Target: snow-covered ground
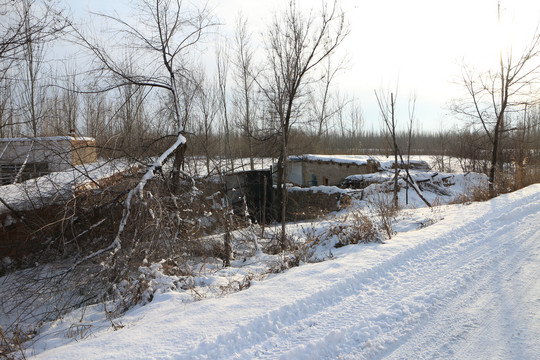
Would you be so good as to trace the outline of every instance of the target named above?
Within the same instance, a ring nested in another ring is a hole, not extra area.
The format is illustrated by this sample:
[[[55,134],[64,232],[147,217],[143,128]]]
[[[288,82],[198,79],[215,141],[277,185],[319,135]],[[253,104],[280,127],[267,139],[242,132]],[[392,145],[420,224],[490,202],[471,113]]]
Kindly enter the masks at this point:
[[[175,291],[157,292],[149,304],[131,309],[123,317],[114,319],[117,331],[111,326],[85,328],[73,319],[71,338],[78,338],[77,342],[68,340],[65,331],[56,331],[53,324],[26,354],[41,359],[360,359],[373,358],[404,359],[450,358],[457,359],[539,359],[540,349],[540,185],[534,185],[486,202],[403,210],[395,227],[398,233],[384,243],[352,245],[332,250],[333,258],[324,262],[305,264],[282,273],[271,275],[263,281],[252,280],[248,289],[222,297],[187,303],[183,294]]]

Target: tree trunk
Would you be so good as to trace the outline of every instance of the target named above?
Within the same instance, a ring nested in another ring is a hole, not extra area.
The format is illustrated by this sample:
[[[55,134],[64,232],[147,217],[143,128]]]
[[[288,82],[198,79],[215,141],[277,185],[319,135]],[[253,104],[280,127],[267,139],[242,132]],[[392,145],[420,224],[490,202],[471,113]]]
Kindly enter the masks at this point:
[[[187,145],[184,143],[179,146],[175,151],[175,156],[173,166],[173,172],[172,187],[173,193],[178,193],[180,186],[180,169],[184,170],[185,158],[185,153]]]
[[[394,192],[393,196],[394,206],[397,210],[398,206],[398,178],[399,174],[398,161],[398,147],[396,139],[395,114],[395,107],[393,93],[391,93],[391,114],[392,134],[391,134],[393,142],[394,158],[395,173],[394,180]]]

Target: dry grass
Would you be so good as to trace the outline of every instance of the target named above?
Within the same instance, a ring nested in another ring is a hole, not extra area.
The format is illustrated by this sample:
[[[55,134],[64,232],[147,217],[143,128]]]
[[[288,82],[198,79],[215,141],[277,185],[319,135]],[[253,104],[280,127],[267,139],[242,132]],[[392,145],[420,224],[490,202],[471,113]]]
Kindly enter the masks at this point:
[[[352,244],[376,242],[381,242],[381,237],[377,227],[368,216],[361,212],[354,212],[356,213],[348,214],[347,216],[343,221],[338,224],[332,225],[327,232],[332,236],[336,236],[339,240],[335,247],[340,247]]]
[[[376,216],[380,223],[381,230],[385,232],[390,240],[395,233],[393,229],[394,220],[399,210],[394,204],[392,197],[385,193],[380,192],[376,192],[369,200],[369,207],[371,212]]]

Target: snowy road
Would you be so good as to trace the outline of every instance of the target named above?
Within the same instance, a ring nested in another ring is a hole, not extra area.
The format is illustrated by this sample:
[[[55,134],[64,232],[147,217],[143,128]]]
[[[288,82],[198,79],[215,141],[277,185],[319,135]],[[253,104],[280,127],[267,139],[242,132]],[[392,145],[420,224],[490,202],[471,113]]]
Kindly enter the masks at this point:
[[[183,305],[173,292],[159,295],[150,305],[133,310],[122,320],[123,330],[95,332],[93,338],[41,352],[37,358],[71,359],[75,358],[118,359],[222,359],[433,359],[540,359],[540,184],[484,203],[446,207],[435,211],[444,219],[430,226],[402,233],[386,243],[354,246],[337,249],[335,260],[301,266],[253,285],[250,289],[222,298]]]

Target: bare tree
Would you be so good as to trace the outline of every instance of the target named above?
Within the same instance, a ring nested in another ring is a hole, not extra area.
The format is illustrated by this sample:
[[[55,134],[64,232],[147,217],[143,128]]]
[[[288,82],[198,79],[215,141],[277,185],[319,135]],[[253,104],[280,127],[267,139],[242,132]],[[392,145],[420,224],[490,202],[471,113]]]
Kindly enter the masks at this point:
[[[383,122],[388,135],[390,137],[391,141],[392,152],[394,156],[394,183],[393,196],[394,208],[398,209],[398,198],[399,186],[398,182],[399,174],[398,158],[399,150],[397,142],[397,135],[396,130],[397,120],[395,116],[395,102],[394,93],[390,93],[390,98],[384,96],[381,90],[378,94],[377,90],[375,94]]]
[[[14,119],[14,93],[13,95],[15,85],[13,80],[4,77],[1,79],[0,92],[0,137],[12,136],[13,138],[17,131],[16,127],[17,125]]]
[[[276,14],[274,20],[269,29],[266,40],[268,64],[264,79],[260,82],[261,88],[270,105],[270,111],[274,113],[278,119],[281,144],[277,173],[278,201],[281,205],[281,215],[282,228],[280,241],[282,250],[287,248],[285,227],[287,200],[287,192],[285,184],[287,173],[288,139],[291,128],[298,113],[300,98],[306,91],[306,87],[314,81],[312,77],[314,71],[322,61],[332,55],[348,34],[344,13],[340,11],[336,2],[329,7],[325,5],[318,16],[310,15],[306,16],[299,11],[295,1],[291,1],[284,14]]]
[[[234,43],[234,54],[233,63],[235,74],[236,92],[233,101],[237,110],[239,119],[237,124],[242,131],[244,137],[248,144],[248,154],[250,162],[250,169],[254,171],[254,139],[255,125],[257,113],[257,105],[255,89],[255,73],[253,60],[254,54],[254,50],[250,43],[251,39],[247,26],[247,20],[241,17],[237,21]]]
[[[122,61],[115,59],[114,52],[107,49],[96,40],[92,40],[74,26],[72,28],[77,37],[94,55],[97,60],[97,66],[95,70],[102,74],[106,82],[102,90],[110,90],[126,86],[138,86],[164,90],[170,103],[171,115],[176,125],[175,141],[151,164],[136,186],[129,191],[124,202],[124,210],[115,239],[109,246],[93,253],[80,261],[85,261],[89,258],[110,251],[114,254],[121,249],[121,237],[130,215],[132,202],[137,195],[141,194],[147,182],[153,178],[170,156],[175,155],[173,174],[173,190],[178,185],[182,171],[179,167],[183,162],[186,141],[185,134],[185,126],[186,118],[183,113],[183,93],[179,88],[179,84],[190,79],[181,58],[200,41],[201,37],[208,28],[215,25],[207,9],[197,10],[184,8],[181,0],[143,0],[139,3],[140,19],[127,20],[104,14],[99,14],[103,19],[111,22],[118,27],[119,40],[137,49],[140,55],[132,67],[123,66]]]
[[[386,131],[386,138],[390,137],[392,152],[394,156],[394,178],[393,201],[394,209],[398,208],[399,175],[401,166],[405,170],[406,174],[404,178],[408,185],[412,187],[423,202],[429,207],[432,205],[426,200],[409,172],[409,162],[405,163],[402,152],[398,144],[398,134],[396,130],[397,126],[396,111],[396,98],[394,97],[394,93],[390,93],[390,97],[384,95],[383,91],[375,91],[375,95],[377,100],[380,112]],[[414,96],[409,102],[409,136],[412,136],[412,123],[414,116],[414,106],[416,99]],[[398,157],[399,156],[400,161],[398,164]],[[408,192],[407,194],[407,201],[408,199]]]
[[[538,100],[536,84],[538,80],[540,67],[539,59],[540,51],[540,34],[536,31],[532,38],[519,55],[515,54],[512,48],[506,49],[504,54],[502,47],[499,53],[499,65],[497,69],[480,73],[469,67],[463,65],[462,74],[462,81],[469,98],[456,100],[452,108],[456,113],[464,116],[484,131],[491,145],[489,176],[489,188],[491,195],[495,193],[496,170],[501,164],[500,156],[503,150],[502,137],[507,132],[512,131],[513,127],[509,114],[521,110],[525,104],[535,104]],[[499,8],[499,23],[500,21],[500,6]]]
[[[43,115],[43,104],[45,100],[42,76],[44,51],[47,44],[55,39],[65,28],[67,24],[56,1],[29,0],[11,1],[0,0],[0,87],[5,95],[10,95],[10,100],[3,102],[2,114],[5,119],[0,119],[2,128],[10,127],[10,133],[19,135],[20,124],[25,120],[29,124],[28,128],[33,136],[37,136],[38,130],[38,122]]]
[[[106,126],[107,120],[110,116],[110,106],[106,94],[98,92],[90,92],[82,95],[81,104],[81,116],[83,124],[82,128],[84,133],[88,136],[95,138],[99,144],[103,144],[111,136],[106,130]]]
[[[225,139],[225,155],[231,171],[234,169],[231,147],[231,139],[232,125],[229,118],[228,95],[228,89],[227,82],[228,78],[229,60],[228,54],[226,52],[224,48],[218,48],[216,56],[217,74],[217,79],[219,95],[219,99],[220,111],[223,127]]]
[[[331,120],[344,106],[348,102],[338,95],[333,93],[331,87],[338,72],[342,70],[343,68],[341,63],[335,65],[332,61],[332,57],[327,57],[324,62],[324,66],[317,88],[310,94],[312,98],[310,104],[311,117],[313,118],[317,137],[322,137],[328,133]]]
[[[47,136],[55,136],[65,134],[72,131],[79,133],[78,128],[78,123],[80,111],[80,104],[78,90],[78,80],[74,65],[65,65],[65,73],[57,72],[50,76],[50,82],[51,86],[47,86],[46,90],[43,95],[45,104],[41,104],[42,119],[39,122],[40,134]]]
[[[197,125],[197,135],[199,139],[197,146],[198,145],[205,155],[206,172],[209,176],[212,172],[211,163],[216,154],[216,145],[213,140],[213,136],[215,132],[215,120],[220,109],[221,95],[217,84],[206,79],[204,75],[204,71],[201,70],[198,82],[197,101],[198,114],[200,118]]]
[[[40,41],[36,41],[33,36],[33,27],[30,16],[25,16],[23,31],[26,38],[26,41],[23,47],[24,73],[25,73],[24,84],[24,98],[23,113],[26,118],[33,137],[38,137],[38,122],[41,121],[43,113],[43,104],[45,97],[45,85],[41,83],[40,78],[44,61],[44,43]],[[24,0],[20,3],[22,7],[20,11],[23,13],[29,13],[33,11],[32,7],[35,3],[30,0]]]
[[[364,119],[362,109],[360,105],[357,100],[353,100],[350,106],[350,110],[349,111],[351,124],[350,125],[349,136],[351,140],[350,148],[354,150],[355,149],[359,149],[361,145],[360,143],[363,133],[364,123]]]
[[[58,34],[66,28],[67,23],[62,15],[62,11],[58,9],[57,1],[23,0],[18,1],[4,0],[0,0],[0,71],[2,72],[11,65],[14,60],[20,60],[22,57],[29,39],[34,43],[39,43],[48,41],[55,38]]]
[[[409,103],[408,110],[409,120],[407,126],[407,167],[409,167],[410,163],[411,148],[412,144],[413,130],[414,121],[415,117],[416,99],[416,94],[409,97]],[[408,195],[409,185],[406,188],[406,203],[408,206]]]

